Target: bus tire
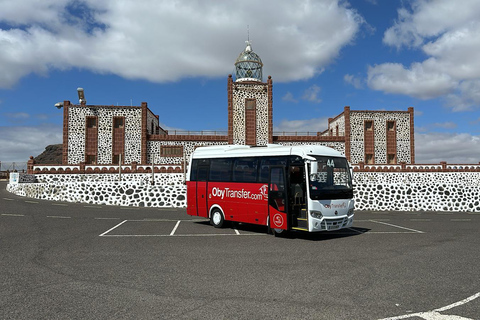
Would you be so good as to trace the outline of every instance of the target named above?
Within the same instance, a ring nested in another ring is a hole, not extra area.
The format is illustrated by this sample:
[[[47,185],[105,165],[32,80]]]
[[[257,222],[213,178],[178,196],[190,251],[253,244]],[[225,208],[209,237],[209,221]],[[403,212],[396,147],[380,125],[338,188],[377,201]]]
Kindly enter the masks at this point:
[[[212,210],[212,211],[210,219],[212,225],[216,228],[222,228],[224,224],[225,220],[221,210],[217,208],[216,208]]]
[[[287,230],[280,229],[274,228],[272,228],[272,231],[275,237],[285,237],[287,234]]]

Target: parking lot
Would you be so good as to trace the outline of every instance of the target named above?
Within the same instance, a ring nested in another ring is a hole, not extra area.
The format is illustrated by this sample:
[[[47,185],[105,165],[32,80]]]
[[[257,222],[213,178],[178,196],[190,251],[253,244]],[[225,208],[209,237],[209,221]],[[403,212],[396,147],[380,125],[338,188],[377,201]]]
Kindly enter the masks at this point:
[[[1,262],[0,319],[75,319],[98,318],[177,319],[269,319],[273,318],[318,319],[480,319],[480,284],[477,265],[480,254],[480,215],[476,213],[416,212],[357,212],[353,228],[327,233],[293,233],[284,239],[268,235],[265,227],[237,224],[221,229],[212,228],[206,220],[188,216],[183,209],[125,208],[66,203],[55,203],[19,197],[5,192],[4,187],[0,192],[0,238]]]

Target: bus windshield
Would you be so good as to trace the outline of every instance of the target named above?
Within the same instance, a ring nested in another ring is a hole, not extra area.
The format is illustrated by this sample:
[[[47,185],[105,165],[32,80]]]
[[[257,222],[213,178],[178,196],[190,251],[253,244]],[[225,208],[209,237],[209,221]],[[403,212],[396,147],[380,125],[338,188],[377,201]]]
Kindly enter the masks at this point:
[[[310,198],[313,200],[344,199],[349,199],[353,198],[352,180],[348,163],[346,159],[342,158],[322,156],[313,156],[317,161],[309,161],[308,166],[308,170]]]

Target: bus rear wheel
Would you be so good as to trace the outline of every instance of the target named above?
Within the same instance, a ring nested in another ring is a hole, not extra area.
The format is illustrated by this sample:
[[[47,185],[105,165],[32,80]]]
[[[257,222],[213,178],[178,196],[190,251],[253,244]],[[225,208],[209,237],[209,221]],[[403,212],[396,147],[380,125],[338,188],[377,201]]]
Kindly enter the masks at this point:
[[[225,221],[222,213],[221,210],[217,209],[214,209],[211,214],[210,221],[211,219],[211,223],[215,228],[219,228],[223,227]]]

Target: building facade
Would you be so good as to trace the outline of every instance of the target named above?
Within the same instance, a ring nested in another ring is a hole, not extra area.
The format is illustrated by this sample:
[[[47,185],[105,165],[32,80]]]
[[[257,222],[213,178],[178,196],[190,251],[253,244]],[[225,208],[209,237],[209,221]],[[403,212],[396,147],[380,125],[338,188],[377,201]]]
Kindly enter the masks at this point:
[[[404,163],[411,164],[415,162],[413,121],[414,117],[413,107],[406,111],[356,111],[347,106],[337,117],[329,119],[327,129],[314,134],[278,133],[273,132],[273,79],[269,76],[263,83],[263,63],[248,41],[245,50],[241,52],[235,63],[235,79],[229,74],[227,87],[228,129],[226,134],[203,132],[199,134],[179,133],[172,134],[159,126],[159,116],[154,114],[145,101],[139,106],[113,106],[87,105],[83,98],[77,106],[64,100],[63,149],[63,165],[86,164],[90,165],[147,164],[182,164],[187,163],[194,149],[199,146],[226,144],[233,144],[263,146],[269,144],[295,145],[302,144],[316,144],[331,147],[345,154],[351,163],[382,164],[395,164]]]

